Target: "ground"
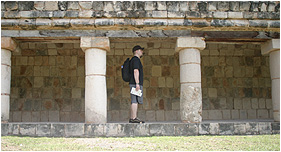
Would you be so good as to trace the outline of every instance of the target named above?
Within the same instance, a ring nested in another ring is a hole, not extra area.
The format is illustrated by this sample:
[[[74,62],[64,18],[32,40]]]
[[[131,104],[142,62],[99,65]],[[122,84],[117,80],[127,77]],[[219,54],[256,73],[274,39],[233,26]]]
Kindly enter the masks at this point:
[[[4,151],[68,151],[72,150],[77,151],[135,151],[200,151],[204,150],[211,151],[241,151],[239,150],[248,151],[280,151],[280,135],[279,134],[275,135],[265,135],[243,136],[206,136],[170,137],[166,136],[158,137],[142,137],[110,138],[58,138],[36,137],[27,137],[5,136],[1,137],[1,150]]]

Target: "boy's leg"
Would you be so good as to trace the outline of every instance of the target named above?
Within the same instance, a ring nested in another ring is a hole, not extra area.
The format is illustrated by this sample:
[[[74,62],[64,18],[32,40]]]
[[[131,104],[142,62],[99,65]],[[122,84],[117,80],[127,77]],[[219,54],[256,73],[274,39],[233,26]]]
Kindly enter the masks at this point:
[[[135,119],[137,117],[137,113],[138,103],[132,103],[131,106],[131,119]]]

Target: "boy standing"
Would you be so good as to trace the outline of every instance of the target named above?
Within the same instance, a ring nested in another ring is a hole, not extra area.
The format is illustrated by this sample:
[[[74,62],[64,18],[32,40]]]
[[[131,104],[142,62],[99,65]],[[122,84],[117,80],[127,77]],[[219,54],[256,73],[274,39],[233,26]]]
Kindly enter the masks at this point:
[[[144,54],[143,52],[144,48],[143,48],[138,45],[136,45],[132,50],[134,57],[133,56],[130,62],[130,70],[131,76],[129,84],[130,86],[130,91],[133,87],[136,88],[136,91],[141,90],[142,90],[143,93],[143,67],[140,59],[143,55]],[[131,94],[131,116],[129,122],[130,123],[144,123],[144,121],[143,121],[138,118],[137,119],[137,114],[138,104],[143,104],[143,95],[140,97],[136,95]]]

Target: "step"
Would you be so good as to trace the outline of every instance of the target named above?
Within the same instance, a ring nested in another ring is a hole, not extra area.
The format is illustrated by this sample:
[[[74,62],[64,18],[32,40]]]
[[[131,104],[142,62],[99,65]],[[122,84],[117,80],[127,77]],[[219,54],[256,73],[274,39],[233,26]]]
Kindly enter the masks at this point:
[[[1,123],[1,136],[20,136],[43,137],[128,137],[151,136],[187,136],[210,135],[255,135],[276,134],[280,134],[280,122],[264,122],[213,122],[191,123],[170,122],[161,123],[157,122],[153,123],[136,124],[126,123],[115,123],[97,124],[75,123],[49,122],[19,123]]]

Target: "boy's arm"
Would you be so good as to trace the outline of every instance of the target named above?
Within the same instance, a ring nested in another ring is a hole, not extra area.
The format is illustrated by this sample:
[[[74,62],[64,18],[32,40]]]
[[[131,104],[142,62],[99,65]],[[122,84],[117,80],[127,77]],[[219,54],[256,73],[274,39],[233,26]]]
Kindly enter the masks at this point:
[[[137,92],[140,88],[139,81],[139,70],[138,69],[134,69],[134,76],[136,84],[136,90]]]

